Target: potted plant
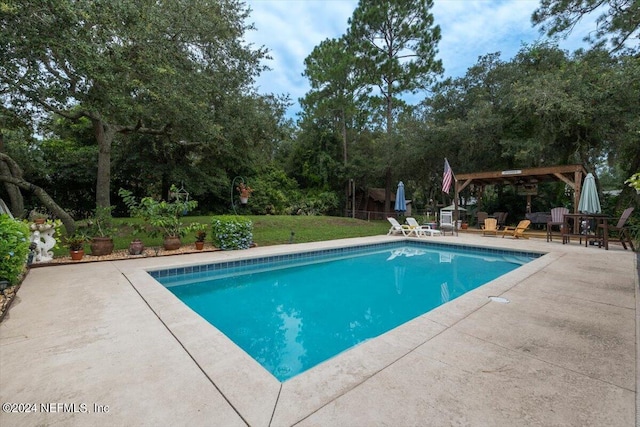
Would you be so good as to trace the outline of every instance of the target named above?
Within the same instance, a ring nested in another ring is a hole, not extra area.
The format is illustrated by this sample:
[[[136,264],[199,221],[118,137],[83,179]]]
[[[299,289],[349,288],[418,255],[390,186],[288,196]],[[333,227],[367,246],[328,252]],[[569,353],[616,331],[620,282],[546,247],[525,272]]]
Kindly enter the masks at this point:
[[[144,244],[141,239],[137,237],[138,233],[145,231],[145,225],[135,222],[129,222],[124,225],[129,228],[126,231],[132,235],[132,239],[129,246],[129,255],[143,255],[145,248]]]
[[[245,184],[245,183],[241,182],[236,188],[237,190],[240,194],[240,203],[243,204],[247,204],[250,196],[253,191],[253,189]]]
[[[204,244],[207,234],[207,226],[204,224],[195,222],[197,223],[192,223],[189,227],[189,231],[195,232],[195,246],[197,250],[203,250]]]
[[[36,209],[33,209],[29,214],[29,220],[36,224],[44,224],[46,220],[47,220],[49,216],[47,214]]]
[[[91,249],[91,255],[98,256],[108,255],[112,253],[114,246],[112,235],[116,230],[112,227],[111,217],[111,213],[114,207],[110,206],[111,207],[97,207],[92,218],[89,219],[87,223],[91,237],[90,245]]]
[[[178,249],[181,245],[181,237],[184,237],[188,231],[187,225],[186,227],[180,218],[198,205],[196,200],[184,201],[177,200],[172,202],[168,202],[163,200],[159,201],[151,197],[144,197],[138,202],[129,190],[120,189],[119,194],[123,199],[130,211],[131,215],[142,218],[145,224],[151,227],[150,235],[155,236],[160,235],[164,237],[163,246],[165,250],[173,250]],[[171,191],[176,192],[178,189],[172,186]]]
[[[74,234],[67,236],[63,239],[63,244],[69,248],[70,255],[72,260],[81,260],[84,255],[84,244],[88,241],[88,237],[84,234],[80,232],[73,233]]]

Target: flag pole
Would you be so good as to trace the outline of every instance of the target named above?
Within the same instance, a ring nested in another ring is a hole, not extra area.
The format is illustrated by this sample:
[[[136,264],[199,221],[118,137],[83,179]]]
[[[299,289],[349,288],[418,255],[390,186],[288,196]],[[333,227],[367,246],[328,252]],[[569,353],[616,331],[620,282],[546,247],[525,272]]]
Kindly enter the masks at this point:
[[[449,167],[453,179],[454,187],[454,216],[453,214],[454,222],[454,228],[456,232],[456,236],[458,233],[458,222],[459,218],[458,203],[458,187],[457,178],[456,178],[450,165],[447,158],[445,156],[445,160]]]

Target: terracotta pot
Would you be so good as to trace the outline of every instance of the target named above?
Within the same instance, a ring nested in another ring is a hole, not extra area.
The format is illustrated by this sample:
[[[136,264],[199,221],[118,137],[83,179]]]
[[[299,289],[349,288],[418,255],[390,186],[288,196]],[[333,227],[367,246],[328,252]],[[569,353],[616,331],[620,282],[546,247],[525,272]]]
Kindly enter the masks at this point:
[[[181,245],[181,241],[179,236],[166,236],[164,239],[163,246],[165,250],[174,250],[179,249]]]
[[[130,243],[129,250],[130,255],[141,255],[144,250],[144,245],[141,240],[137,239],[135,239]]]
[[[45,218],[38,218],[34,220],[34,223],[37,224],[43,224],[47,221],[46,220]]]
[[[70,253],[71,259],[75,261],[80,260],[84,257],[84,250],[83,249],[76,251],[70,250]]]
[[[468,227],[468,223],[462,223],[461,226],[462,229],[467,229]]]
[[[114,246],[113,239],[110,237],[94,237],[91,241],[90,248],[91,246],[91,255],[95,256],[99,256],[108,255],[112,253]]]
[[[202,250],[204,246],[204,242],[202,241],[196,241],[195,244],[196,249],[198,250]]]

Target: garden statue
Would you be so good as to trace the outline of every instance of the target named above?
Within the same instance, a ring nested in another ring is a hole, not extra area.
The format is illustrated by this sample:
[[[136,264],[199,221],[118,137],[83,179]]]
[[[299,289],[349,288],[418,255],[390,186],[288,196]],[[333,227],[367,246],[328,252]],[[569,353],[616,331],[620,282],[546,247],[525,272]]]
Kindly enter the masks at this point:
[[[31,232],[30,241],[36,245],[35,250],[35,262],[47,262],[53,260],[53,248],[56,244],[56,240],[53,236],[55,233],[55,224],[48,223],[40,224],[31,223],[30,228]]]

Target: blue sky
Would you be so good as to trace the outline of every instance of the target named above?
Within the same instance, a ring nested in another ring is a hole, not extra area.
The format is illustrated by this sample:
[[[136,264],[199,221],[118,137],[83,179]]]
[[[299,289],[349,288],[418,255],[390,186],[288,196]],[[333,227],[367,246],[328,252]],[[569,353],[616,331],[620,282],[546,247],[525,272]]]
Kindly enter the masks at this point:
[[[264,62],[273,70],[263,73],[257,82],[259,93],[289,94],[294,104],[288,112],[292,117],[299,110],[298,101],[309,89],[306,78],[302,76],[304,69],[304,60],[320,42],[328,38],[337,38],[347,32],[347,22],[357,5],[357,0],[245,0],[252,11],[248,21],[254,23],[258,30],[247,33],[247,40],[257,46],[266,46],[274,60]],[[523,44],[545,39],[537,29],[532,27],[530,17],[539,4],[539,0],[435,0],[432,12],[435,18],[435,23],[441,27],[442,37],[438,45],[438,58],[442,60],[445,69],[444,77],[464,75],[467,69],[476,63],[479,56],[500,51],[502,60],[508,60],[514,56]],[[561,48],[571,51],[587,46],[582,40],[594,27],[594,16],[578,25],[566,40],[561,40],[559,44]]]

